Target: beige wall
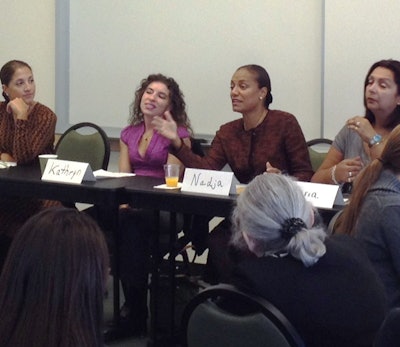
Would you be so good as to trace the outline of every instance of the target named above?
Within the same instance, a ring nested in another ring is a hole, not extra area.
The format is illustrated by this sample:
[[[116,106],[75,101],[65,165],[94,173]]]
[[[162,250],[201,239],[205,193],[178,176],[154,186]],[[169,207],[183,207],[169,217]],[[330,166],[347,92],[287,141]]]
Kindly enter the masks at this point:
[[[320,131],[321,97],[322,4],[321,0],[230,0],[169,0],[117,0],[69,0],[69,24],[70,43],[69,48],[69,122],[73,124],[84,119],[101,125],[110,136],[119,136],[120,129],[128,123],[128,113],[133,94],[141,79],[152,73],[160,72],[176,78],[184,94],[191,123],[197,136],[214,135],[220,125],[240,117],[238,113],[233,113],[229,93],[229,86],[232,75],[237,67],[254,62],[266,67],[272,79],[273,109],[279,109],[295,114],[308,138],[317,137]],[[160,4],[165,2],[160,12]]]
[[[0,22],[0,64],[1,66],[6,62],[13,59],[23,60],[30,64],[33,70],[37,88],[36,95],[36,100],[55,110],[55,0],[1,0],[2,8],[2,18]]]
[[[289,81],[284,80],[286,66],[294,63],[299,66],[299,55],[283,56],[274,67],[271,60],[274,54],[279,57],[279,49],[284,41],[293,41],[288,28],[287,35],[278,36],[280,45],[267,45],[268,53],[263,55],[263,59],[249,59],[266,65],[271,72],[275,99],[272,106],[294,113],[298,118],[307,138],[317,137],[322,124],[321,134],[332,139],[348,117],[363,113],[362,96],[362,83],[369,66],[378,59],[387,58],[400,59],[400,49],[397,40],[400,27],[398,16],[400,5],[400,0],[386,0],[378,2],[370,0],[309,0],[305,4],[315,9],[306,13],[304,20],[308,25],[312,19],[323,18],[323,52],[307,64],[303,64],[303,69],[298,69],[300,74],[314,79],[313,83],[307,83],[298,76],[289,75]],[[55,110],[55,58],[56,54],[55,35],[56,4],[58,4],[58,19],[65,17],[65,32],[59,33],[58,41],[68,40],[69,21],[68,17],[70,4],[75,5],[86,2],[96,4],[100,1],[62,0],[0,0],[2,7],[2,18],[0,22],[0,65],[11,59],[19,59],[27,61],[33,68],[37,85],[37,100]],[[216,97],[218,91],[223,90],[225,95],[210,105],[222,105],[224,111],[216,113],[217,124],[221,124],[228,120],[220,118],[220,114],[229,117],[234,116],[230,111],[229,99],[225,91],[229,89],[228,82],[233,69],[241,63],[227,56],[226,61],[233,66],[228,66],[226,74],[216,73],[206,98]],[[61,131],[69,125],[69,80],[62,73],[69,74],[69,65],[58,67],[58,86],[59,93],[57,103],[58,126]],[[201,126],[208,123],[202,117],[205,111],[195,112],[192,99],[196,92],[191,93],[189,86],[182,84],[191,117],[201,119],[197,122],[193,121],[196,133],[203,133]],[[127,90],[131,93],[135,82],[145,75],[145,71],[135,75],[124,69],[113,90],[118,92],[128,84]],[[118,123],[119,127],[125,126],[130,95],[122,104],[123,110],[117,114],[122,118]],[[316,100],[315,112],[301,112],[301,107],[311,100]],[[301,89],[312,89],[312,98],[303,101],[302,97]],[[83,82],[76,87],[76,94],[81,95],[88,90]],[[70,53],[68,49],[59,51],[59,57],[68,61]],[[282,5],[283,1],[269,0],[275,10]],[[90,19],[92,23],[101,11],[97,8],[95,16],[83,16],[84,20]],[[116,111],[107,113],[107,117],[116,117]],[[109,135],[119,137],[118,129]],[[243,2],[238,0],[232,2],[242,7]],[[95,58],[99,57],[98,50],[92,50]],[[321,76],[319,59],[324,63]],[[103,76],[106,70],[102,69],[101,80],[109,80]],[[294,79],[301,82],[299,87],[291,81]],[[80,121],[89,113],[81,112]],[[288,6],[291,11],[287,15],[294,16],[292,7]],[[221,87],[215,87],[220,78]],[[215,6],[223,6],[214,0]],[[118,48],[116,57],[122,54]],[[110,96],[108,88],[105,100]],[[316,36],[315,41],[319,44],[319,36]],[[143,69],[147,71],[148,60]],[[192,62],[186,66],[192,69]],[[293,101],[294,105],[290,107],[289,101]],[[102,125],[100,120],[96,118],[96,122]],[[162,58],[159,63],[165,66]],[[305,44],[304,49],[310,49]],[[241,60],[241,56],[234,58]],[[261,47],[266,45],[264,41]]]

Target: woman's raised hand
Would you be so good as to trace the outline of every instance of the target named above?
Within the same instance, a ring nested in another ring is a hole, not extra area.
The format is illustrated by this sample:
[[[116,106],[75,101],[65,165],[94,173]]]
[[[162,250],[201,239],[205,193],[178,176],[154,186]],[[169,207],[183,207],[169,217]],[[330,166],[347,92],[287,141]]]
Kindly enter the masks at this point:
[[[352,130],[358,134],[364,142],[369,143],[369,141],[375,134],[376,133],[370,122],[369,122],[367,118],[361,116],[357,116],[348,120],[346,124],[348,128]]]
[[[7,103],[7,105],[6,109],[8,113],[12,113],[14,117],[15,121],[17,119],[21,119],[26,120],[28,117],[30,106],[27,104],[25,102],[22,98],[15,98]]]
[[[174,142],[179,140],[180,145],[180,141],[179,136],[177,130],[177,125],[169,111],[166,111],[162,117],[160,116],[155,116],[152,121],[152,124],[158,133],[170,140],[175,144],[176,143]]]

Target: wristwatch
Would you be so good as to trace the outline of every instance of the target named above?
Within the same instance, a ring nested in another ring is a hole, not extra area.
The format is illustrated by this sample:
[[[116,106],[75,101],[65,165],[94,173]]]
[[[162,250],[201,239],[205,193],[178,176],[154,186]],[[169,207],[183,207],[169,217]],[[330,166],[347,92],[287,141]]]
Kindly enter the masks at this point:
[[[368,145],[370,148],[375,145],[380,143],[382,139],[382,136],[378,134],[375,134],[370,140]]]

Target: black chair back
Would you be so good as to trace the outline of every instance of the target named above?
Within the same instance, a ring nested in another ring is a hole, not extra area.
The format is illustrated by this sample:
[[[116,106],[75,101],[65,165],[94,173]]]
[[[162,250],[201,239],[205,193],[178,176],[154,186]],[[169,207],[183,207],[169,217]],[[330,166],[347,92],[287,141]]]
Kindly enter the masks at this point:
[[[199,293],[187,306],[184,311],[182,321],[183,343],[189,347],[198,347],[203,346],[212,347],[223,346],[238,347],[242,346],[251,347],[271,346],[278,347],[303,347],[304,343],[292,325],[280,311],[265,299],[239,291],[233,285],[222,284],[212,286]]]

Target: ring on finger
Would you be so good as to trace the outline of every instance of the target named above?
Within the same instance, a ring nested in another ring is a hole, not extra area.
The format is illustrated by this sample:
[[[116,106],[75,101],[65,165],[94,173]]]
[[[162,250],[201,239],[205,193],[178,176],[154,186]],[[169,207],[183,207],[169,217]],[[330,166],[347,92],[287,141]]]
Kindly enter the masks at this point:
[[[359,127],[360,123],[360,121],[357,121],[356,124],[357,127]]]
[[[349,171],[349,177],[352,177],[352,173],[353,172]]]

